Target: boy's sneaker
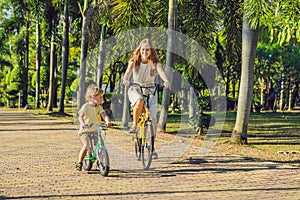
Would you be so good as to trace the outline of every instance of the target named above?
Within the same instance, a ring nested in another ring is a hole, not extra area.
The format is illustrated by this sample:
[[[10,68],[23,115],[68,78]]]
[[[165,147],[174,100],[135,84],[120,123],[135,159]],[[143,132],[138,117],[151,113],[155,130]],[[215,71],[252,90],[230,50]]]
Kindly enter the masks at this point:
[[[81,171],[82,169],[82,162],[76,162],[75,165],[76,170]]]
[[[136,131],[136,125],[132,125],[128,132],[128,134],[134,134]]]

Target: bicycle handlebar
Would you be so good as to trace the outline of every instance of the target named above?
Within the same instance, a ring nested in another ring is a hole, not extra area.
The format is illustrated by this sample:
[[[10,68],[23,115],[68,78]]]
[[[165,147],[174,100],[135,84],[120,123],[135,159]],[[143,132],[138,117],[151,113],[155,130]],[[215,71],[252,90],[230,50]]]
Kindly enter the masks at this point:
[[[94,123],[90,124],[90,127],[95,126],[106,127],[106,125],[104,124],[92,124]]]
[[[160,87],[164,87],[164,85],[162,84],[153,83],[149,83],[144,85],[139,83],[133,82],[132,82],[128,85],[130,86],[134,86],[134,85],[138,86],[142,88],[151,88]]]
[[[146,89],[151,92],[151,95],[155,95],[156,91],[160,88],[164,88],[164,85],[162,84],[153,83],[147,84],[145,86],[135,82],[131,82],[129,86],[138,86],[140,89],[142,94],[144,95],[143,90],[141,89]],[[151,89],[154,89],[154,91],[151,91]]]
[[[97,126],[98,127],[106,128],[108,127],[104,124],[89,124],[89,127]]]

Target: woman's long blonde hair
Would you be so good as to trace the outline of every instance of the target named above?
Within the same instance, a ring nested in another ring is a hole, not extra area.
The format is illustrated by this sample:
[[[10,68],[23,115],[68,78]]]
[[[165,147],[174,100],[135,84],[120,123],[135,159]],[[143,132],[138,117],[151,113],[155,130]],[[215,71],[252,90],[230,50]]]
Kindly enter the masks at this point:
[[[150,64],[151,68],[151,76],[157,75],[157,64],[161,62],[160,61],[157,55],[155,50],[152,45],[151,41],[147,38],[146,38],[142,40],[139,45],[135,50],[133,53],[133,55],[130,59],[129,61],[132,61],[134,64],[134,72],[137,73],[139,72],[139,69],[141,61],[141,52],[140,54],[141,45],[145,43],[149,45],[150,47],[150,55],[148,59],[148,63]]]

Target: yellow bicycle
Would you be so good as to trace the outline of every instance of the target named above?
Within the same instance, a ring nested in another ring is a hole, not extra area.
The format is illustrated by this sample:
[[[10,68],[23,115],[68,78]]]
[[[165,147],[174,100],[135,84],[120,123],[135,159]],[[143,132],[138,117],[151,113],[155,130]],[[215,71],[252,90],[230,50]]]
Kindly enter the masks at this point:
[[[136,86],[139,87],[144,100],[144,108],[142,113],[137,124],[137,129],[138,129],[134,135],[133,138],[135,145],[135,153],[137,160],[142,161],[143,169],[147,170],[150,166],[152,161],[152,157],[154,149],[154,129],[151,118],[150,117],[150,108],[149,101],[151,97],[155,96],[156,93],[160,85],[158,84],[152,84],[147,86],[143,86],[137,83],[131,83],[132,86]]]

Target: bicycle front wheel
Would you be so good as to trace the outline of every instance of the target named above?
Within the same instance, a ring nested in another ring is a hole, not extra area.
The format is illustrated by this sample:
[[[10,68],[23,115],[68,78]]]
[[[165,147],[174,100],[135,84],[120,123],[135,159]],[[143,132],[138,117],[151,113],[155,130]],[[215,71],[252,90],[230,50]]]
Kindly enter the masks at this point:
[[[110,167],[109,166],[109,158],[107,149],[103,146],[100,146],[97,151],[97,164],[99,168],[100,172],[101,175],[103,176],[107,176],[109,172]]]
[[[136,134],[134,139],[135,145],[135,155],[138,161],[142,160],[141,159],[141,143],[142,141],[140,137],[140,131],[139,129],[137,133],[134,134]]]
[[[93,162],[91,160],[92,156],[92,152],[91,149],[89,149],[83,161],[83,169],[86,171],[90,171],[92,168]]]
[[[152,161],[152,156],[154,148],[154,132],[153,125],[151,122],[147,122],[144,127],[145,139],[145,143],[142,147],[141,149],[142,153],[142,161],[143,167],[145,170],[149,169],[150,166]]]

